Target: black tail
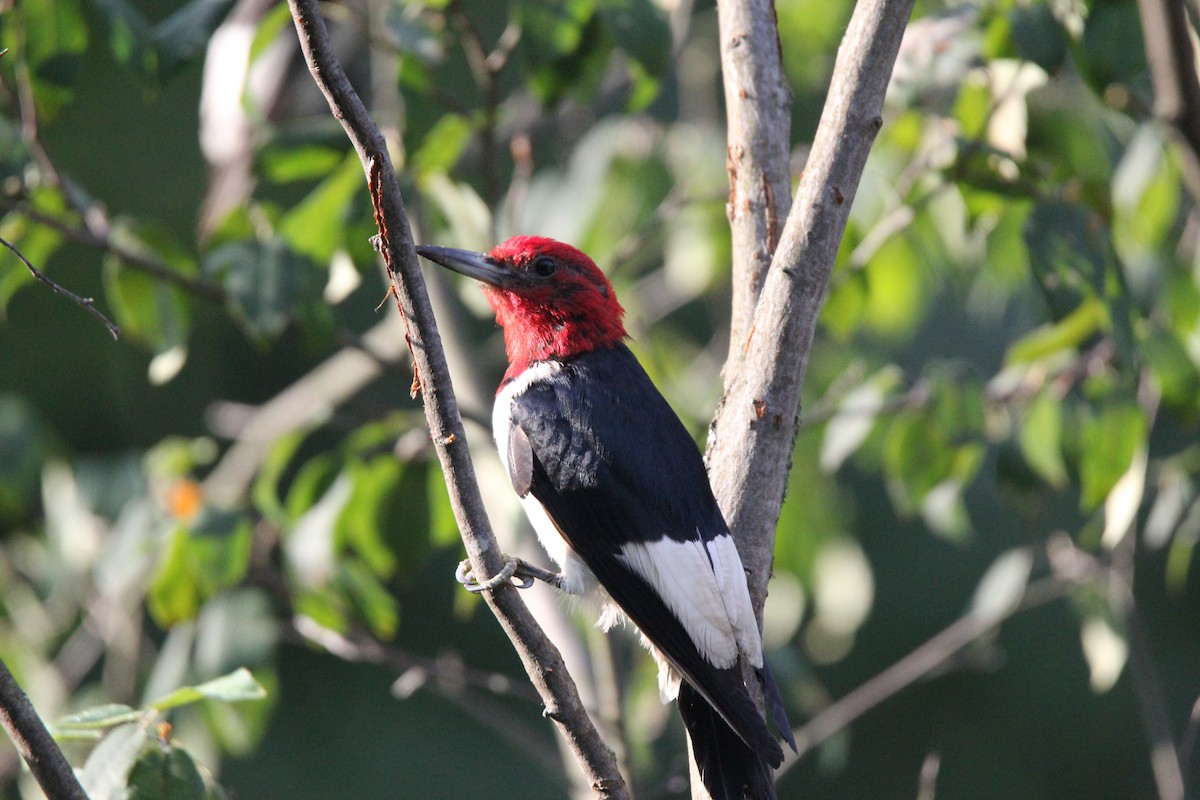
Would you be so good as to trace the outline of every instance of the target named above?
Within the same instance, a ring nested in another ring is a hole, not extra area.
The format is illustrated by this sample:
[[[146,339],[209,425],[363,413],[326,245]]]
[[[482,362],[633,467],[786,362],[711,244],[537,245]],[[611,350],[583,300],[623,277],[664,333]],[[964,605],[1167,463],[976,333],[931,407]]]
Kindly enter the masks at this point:
[[[711,705],[686,680],[681,682],[678,699],[680,713],[692,743],[693,751],[702,781],[713,800],[775,800],[776,796],[770,766],[761,756],[748,746]]]

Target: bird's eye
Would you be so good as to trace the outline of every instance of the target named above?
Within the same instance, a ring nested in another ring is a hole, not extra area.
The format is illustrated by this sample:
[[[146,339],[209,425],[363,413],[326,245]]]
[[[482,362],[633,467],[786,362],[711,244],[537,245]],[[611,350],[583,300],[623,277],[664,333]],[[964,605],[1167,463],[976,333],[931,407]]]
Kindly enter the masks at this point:
[[[557,267],[557,263],[554,258],[547,256],[541,256],[534,260],[532,267],[535,274],[541,277],[548,277],[556,271]]]

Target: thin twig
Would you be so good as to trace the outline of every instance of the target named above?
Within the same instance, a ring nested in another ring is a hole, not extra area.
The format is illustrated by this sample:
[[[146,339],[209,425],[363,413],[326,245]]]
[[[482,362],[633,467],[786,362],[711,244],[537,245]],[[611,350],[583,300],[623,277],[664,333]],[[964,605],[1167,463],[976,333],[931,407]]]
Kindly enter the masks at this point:
[[[24,692],[14,679],[4,662],[0,660],[0,721],[49,800],[88,800],[71,767]]]
[[[119,338],[120,328],[95,307],[94,300],[89,297],[83,297],[68,290],[47,276],[31,263],[20,251],[17,247],[6,239],[0,238],[0,243],[14,253],[25,265],[34,277],[56,293],[65,297],[81,307],[98,320],[107,328],[115,340]]]
[[[875,676],[826,708],[794,731],[798,753],[786,753],[785,760],[776,775],[781,776],[809,752],[867,712],[947,663],[971,643],[992,631],[1012,615],[1065,596],[1072,584],[1069,580],[1053,576],[1030,584],[1026,589],[1023,601],[1010,612],[999,618],[990,618],[969,612]]]
[[[181,274],[162,261],[130,249],[115,242],[109,236],[97,234],[88,228],[71,225],[57,218],[38,211],[25,205],[8,206],[9,208],[32,222],[51,228],[70,241],[107,252],[118,258],[125,266],[167,283],[174,285],[194,296],[219,304],[224,303],[227,298],[223,289],[217,285]]]
[[[444,356],[417,259],[403,201],[384,140],[335,57],[316,0],[289,0],[289,5],[307,63],[335,118],[341,122],[358,155],[367,175],[379,230],[378,242],[394,288],[399,308],[406,321],[408,342],[412,352],[432,439],[444,472],[451,503],[475,574],[486,580],[501,568],[500,551],[485,513]],[[572,748],[593,791],[600,797],[626,799],[629,795],[612,754],[592,725],[558,651],[539,627],[515,589],[506,586],[485,594],[485,600],[507,633],[545,705],[545,714],[555,721]]]

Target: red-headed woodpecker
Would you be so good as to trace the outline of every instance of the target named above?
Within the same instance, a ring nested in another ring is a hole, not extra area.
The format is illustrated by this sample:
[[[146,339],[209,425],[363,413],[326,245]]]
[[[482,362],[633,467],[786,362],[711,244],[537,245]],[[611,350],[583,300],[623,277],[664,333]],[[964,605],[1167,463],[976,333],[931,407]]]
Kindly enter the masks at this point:
[[[485,254],[440,247],[417,247],[424,258],[484,283],[487,298],[503,328],[509,365],[495,402],[493,424],[498,449],[516,491],[542,543],[561,569],[559,576],[533,569],[524,574],[551,577],[568,594],[583,594],[600,585],[610,610],[613,604],[636,625],[659,664],[663,700],[676,696],[703,782],[714,799],[759,800],[775,797],[770,769],[780,765],[783,753],[743,683],[740,661],[747,661],[759,678],[775,725],[795,749],[778,688],[765,662],[742,562],[711,490],[700,452],[691,437],[624,342],[623,311],[606,276],[577,248],[546,238],[518,235]],[[620,614],[605,612],[601,624],[611,625]]]

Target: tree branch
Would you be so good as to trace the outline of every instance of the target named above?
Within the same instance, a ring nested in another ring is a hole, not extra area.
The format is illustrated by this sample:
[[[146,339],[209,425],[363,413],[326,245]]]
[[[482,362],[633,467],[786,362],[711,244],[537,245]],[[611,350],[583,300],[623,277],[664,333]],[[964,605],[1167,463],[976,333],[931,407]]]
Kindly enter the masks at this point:
[[[859,0],[837,56],[832,82],[810,156],[769,271],[745,342],[745,356],[737,370],[726,370],[726,392],[711,428],[708,457],[714,489],[748,570],[752,597],[760,619],[771,567],[775,528],[784,495],[798,423],[800,388],[835,258],[869,149],[882,123],[882,103],[902,35],[913,4],[912,0]]]
[[[0,660],[0,721],[49,800],[89,800],[71,768],[22,689],[16,682],[4,663]]]
[[[6,239],[0,238],[0,244],[12,251],[24,264],[36,279],[47,286],[54,292],[65,297],[82,308],[102,323],[107,329],[116,341],[119,337],[120,331],[119,327],[95,307],[95,302],[93,298],[80,296],[63,287],[51,279],[31,263],[17,247]]]
[[[442,348],[418,264],[403,202],[383,138],[333,55],[316,0],[288,0],[306,61],[316,82],[359,155],[366,172],[380,232],[378,240],[407,329],[407,339],[413,358],[426,413],[434,445],[444,472],[453,509],[475,574],[484,579],[497,573],[501,566],[500,552],[483,507]],[[555,721],[575,753],[594,792],[605,799],[629,797],[613,756],[590,722],[560,654],[535,621],[514,588],[507,586],[485,594],[485,599],[507,633],[546,706],[545,714]]]
[[[718,21],[727,124],[727,167],[730,185],[726,210],[732,234],[733,287],[731,335],[725,374],[732,377],[740,363],[758,299],[783,226],[791,206],[789,151],[791,96],[783,73],[780,43],[773,0],[719,0]]]
[[[1154,114],[1176,131],[1185,145],[1186,175],[1193,193],[1200,191],[1200,84],[1186,5],[1178,0],[1138,0],[1147,60],[1154,90]]]

